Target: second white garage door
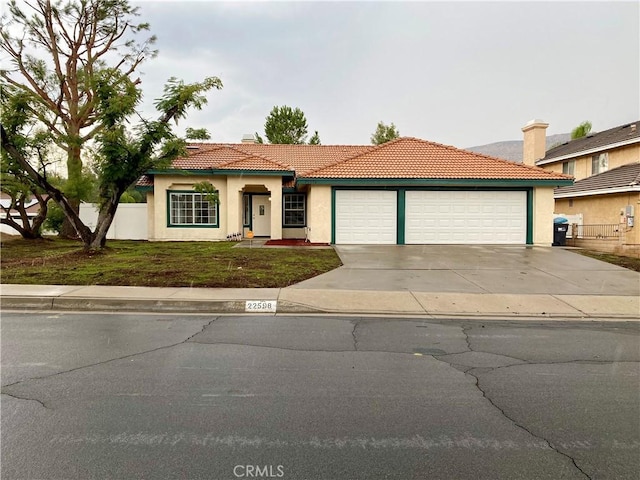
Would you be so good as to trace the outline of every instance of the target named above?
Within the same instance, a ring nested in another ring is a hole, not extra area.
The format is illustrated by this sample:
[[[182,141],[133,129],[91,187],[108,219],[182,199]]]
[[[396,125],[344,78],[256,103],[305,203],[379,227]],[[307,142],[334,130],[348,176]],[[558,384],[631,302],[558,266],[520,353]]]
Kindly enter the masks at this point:
[[[410,244],[526,244],[526,192],[522,191],[406,191],[406,218],[405,243]]]
[[[336,190],[335,229],[335,244],[396,244],[397,218],[397,191],[344,190]]]

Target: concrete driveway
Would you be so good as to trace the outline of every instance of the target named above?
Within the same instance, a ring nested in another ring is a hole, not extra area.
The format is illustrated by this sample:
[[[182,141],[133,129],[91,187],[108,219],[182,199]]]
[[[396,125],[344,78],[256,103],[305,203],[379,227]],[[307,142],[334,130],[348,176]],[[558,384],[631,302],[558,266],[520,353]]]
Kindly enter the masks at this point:
[[[335,247],[343,263],[342,267],[288,288],[436,292],[529,294],[576,295],[602,295],[635,296],[640,294],[640,273],[583,256],[570,250],[555,247],[430,245],[380,246],[349,245]]]

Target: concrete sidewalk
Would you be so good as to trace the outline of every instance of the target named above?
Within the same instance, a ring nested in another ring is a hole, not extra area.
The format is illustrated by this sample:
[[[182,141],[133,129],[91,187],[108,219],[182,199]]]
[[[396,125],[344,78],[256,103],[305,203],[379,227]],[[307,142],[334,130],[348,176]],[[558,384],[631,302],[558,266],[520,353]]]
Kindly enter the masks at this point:
[[[133,287],[31,285],[0,285],[1,309],[35,310],[160,312],[199,313],[239,313],[351,314],[442,317],[496,317],[598,319],[606,318],[632,320],[640,320],[640,296],[522,294],[347,290],[286,288],[276,289],[169,288]]]

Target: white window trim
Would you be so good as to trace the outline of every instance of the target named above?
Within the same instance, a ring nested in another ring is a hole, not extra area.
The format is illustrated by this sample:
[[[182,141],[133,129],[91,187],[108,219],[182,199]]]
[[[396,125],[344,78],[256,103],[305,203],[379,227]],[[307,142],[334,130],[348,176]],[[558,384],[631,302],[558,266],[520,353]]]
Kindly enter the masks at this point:
[[[213,223],[176,223],[174,219],[173,208],[173,199],[174,195],[187,195],[191,196],[192,207],[194,214],[193,218],[195,221],[195,213],[196,209],[194,204],[196,196],[204,197],[205,195],[198,192],[190,191],[174,191],[168,190],[168,200],[167,205],[168,209],[167,216],[167,226],[170,228],[219,228],[219,204],[215,203],[211,207],[213,211],[209,218],[213,217]]]

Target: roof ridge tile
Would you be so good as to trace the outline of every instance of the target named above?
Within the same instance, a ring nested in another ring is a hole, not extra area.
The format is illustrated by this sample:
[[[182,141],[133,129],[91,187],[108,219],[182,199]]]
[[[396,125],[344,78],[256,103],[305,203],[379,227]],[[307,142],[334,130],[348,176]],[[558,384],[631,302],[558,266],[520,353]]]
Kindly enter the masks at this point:
[[[302,177],[311,177],[311,174],[341,164],[358,157],[375,151],[382,147],[390,144],[395,143],[399,140],[407,138],[408,139],[413,137],[396,137],[396,138],[384,143],[372,146],[368,149],[362,152],[359,152],[351,156],[338,160],[334,162],[320,167],[311,171],[305,173]]]
[[[293,171],[290,165],[285,165],[284,163],[274,160],[258,155],[248,155],[245,157],[240,159],[232,160],[220,164],[216,167],[220,169],[222,168],[231,166],[237,163],[245,162],[252,159],[259,159],[267,162],[271,164],[276,165],[283,168],[282,170]]]

